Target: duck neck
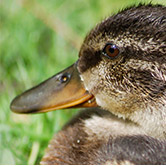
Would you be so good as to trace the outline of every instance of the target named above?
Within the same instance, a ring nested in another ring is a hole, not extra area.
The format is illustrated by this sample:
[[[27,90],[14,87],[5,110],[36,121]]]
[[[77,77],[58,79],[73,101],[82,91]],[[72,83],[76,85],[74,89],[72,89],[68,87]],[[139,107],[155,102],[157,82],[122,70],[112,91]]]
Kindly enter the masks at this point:
[[[161,105],[163,106],[157,108],[155,107],[149,107],[143,110],[136,111],[130,115],[129,119],[140,125],[143,130],[150,136],[157,138],[163,139],[166,140],[166,115],[165,106]]]

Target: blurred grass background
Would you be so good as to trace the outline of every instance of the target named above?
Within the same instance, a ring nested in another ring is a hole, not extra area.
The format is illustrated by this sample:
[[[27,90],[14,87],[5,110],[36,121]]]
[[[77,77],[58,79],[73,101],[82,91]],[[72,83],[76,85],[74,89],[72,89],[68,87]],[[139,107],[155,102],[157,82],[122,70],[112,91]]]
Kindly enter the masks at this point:
[[[43,114],[25,115],[20,115],[12,113],[9,108],[10,103],[13,98],[20,93],[44,80],[70,65],[76,61],[80,45],[86,34],[93,26],[104,18],[114,13],[127,6],[141,2],[150,2],[145,0],[91,0],[87,1],[83,0],[10,0],[0,0],[0,164],[39,164],[39,162],[44,153],[44,151],[53,135],[55,133],[78,111],[74,110],[67,110],[51,112]],[[158,3],[166,5],[166,0],[155,0],[151,3]]]

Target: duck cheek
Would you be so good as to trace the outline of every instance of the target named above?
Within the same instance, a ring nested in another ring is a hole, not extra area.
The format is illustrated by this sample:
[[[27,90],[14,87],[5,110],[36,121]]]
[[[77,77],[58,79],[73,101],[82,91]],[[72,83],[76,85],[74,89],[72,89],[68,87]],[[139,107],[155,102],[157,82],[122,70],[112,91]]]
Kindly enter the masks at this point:
[[[121,117],[123,117],[123,115],[118,112],[117,106],[118,104],[114,101],[111,100],[111,98],[107,97],[107,100],[105,97],[107,96],[104,96],[100,94],[99,94],[95,96],[95,98],[97,105],[98,105],[104,109],[112,113]]]
[[[96,95],[94,93],[94,90],[97,86],[97,81],[94,75],[91,71],[87,71],[85,72],[80,75],[81,79],[83,82],[85,88],[88,92],[94,94],[92,95]]]
[[[104,104],[105,105],[100,98],[101,97],[96,96],[96,103],[100,106],[104,108]]]

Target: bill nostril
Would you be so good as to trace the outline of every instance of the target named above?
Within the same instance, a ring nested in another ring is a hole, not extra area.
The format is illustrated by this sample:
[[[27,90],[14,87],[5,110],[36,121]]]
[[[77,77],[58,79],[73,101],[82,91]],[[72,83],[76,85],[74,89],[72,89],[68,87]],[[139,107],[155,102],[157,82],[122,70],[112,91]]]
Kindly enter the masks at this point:
[[[69,80],[71,76],[69,73],[65,73],[59,77],[59,81],[62,83],[66,83],[68,80],[69,82]]]

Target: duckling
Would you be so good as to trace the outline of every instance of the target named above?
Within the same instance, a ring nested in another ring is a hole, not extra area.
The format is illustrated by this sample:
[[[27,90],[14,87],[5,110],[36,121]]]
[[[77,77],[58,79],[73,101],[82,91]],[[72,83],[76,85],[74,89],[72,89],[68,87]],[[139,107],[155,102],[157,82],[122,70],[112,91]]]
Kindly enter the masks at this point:
[[[69,125],[57,134],[51,143],[47,153],[41,162],[48,164],[101,164],[119,163],[126,164],[130,163],[137,164],[147,163],[145,160],[150,164],[162,163],[166,162],[165,158],[166,150],[166,145],[165,141],[166,137],[166,89],[166,28],[166,7],[159,5],[153,5],[149,4],[145,5],[134,6],[123,10],[117,14],[106,19],[99,24],[86,36],[79,53],[79,57],[78,61],[68,68],[33,88],[16,97],[11,104],[11,109],[17,113],[34,113],[45,112],[58,109],[82,107],[94,107],[98,106],[104,109],[95,109],[99,112],[108,111],[104,116],[89,115],[90,118],[84,119]],[[136,143],[138,148],[134,149]],[[126,155],[126,148],[128,150]]]

